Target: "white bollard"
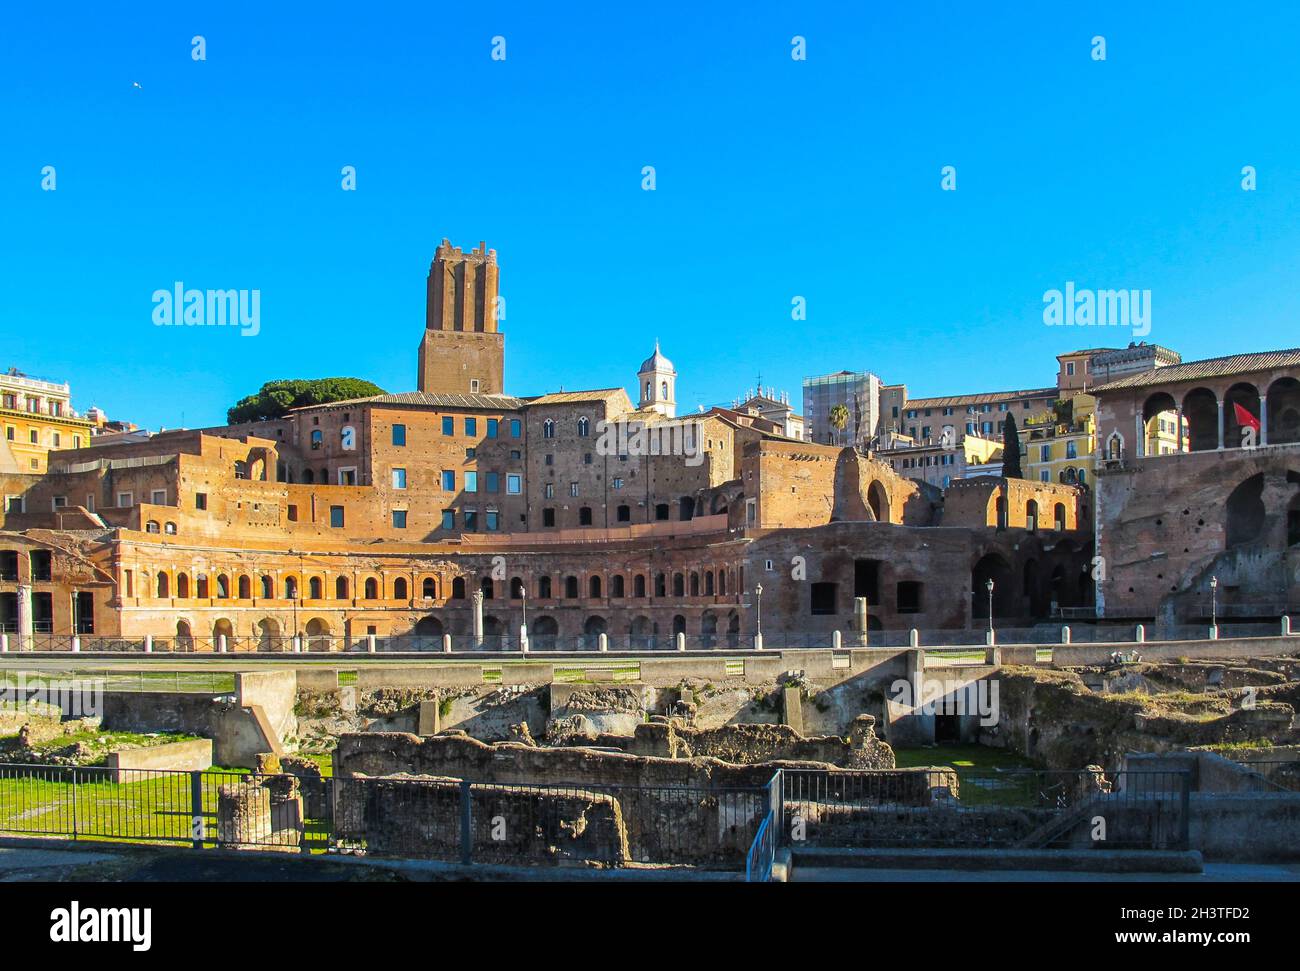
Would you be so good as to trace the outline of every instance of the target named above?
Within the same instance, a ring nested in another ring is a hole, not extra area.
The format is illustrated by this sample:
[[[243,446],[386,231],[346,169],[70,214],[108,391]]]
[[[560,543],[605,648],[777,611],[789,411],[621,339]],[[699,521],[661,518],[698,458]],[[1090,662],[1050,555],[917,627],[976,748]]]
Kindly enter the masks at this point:
[[[217,637],[217,652],[222,654],[227,653],[227,640],[226,635],[220,633]]]
[[[1214,640],[1218,639],[1219,632],[1217,624],[1210,627],[1209,632],[1209,639]]]
[[[603,653],[608,652],[608,634],[603,632],[598,635],[598,650]]]
[[[377,647],[377,639],[375,634],[368,634],[366,635],[367,651],[368,653],[372,654],[376,653]]]
[[[679,652],[686,652],[686,637],[684,633],[680,632],[676,636],[676,647]]]
[[[521,653],[526,654],[529,652],[528,636],[527,628],[521,625],[520,632],[520,645]]]
[[[992,630],[986,630],[985,633],[986,646],[990,647],[995,646],[995,632]]]
[[[754,650],[763,651],[763,640],[761,632],[754,634],[753,643]]]
[[[1061,629],[1061,643],[1065,645],[1071,644],[1072,633],[1069,626],[1063,626]]]
[[[301,635],[295,634],[293,638],[293,653],[302,653],[302,640]]]
[[[1145,626],[1139,623],[1135,628],[1135,643],[1145,643]]]
[[[919,647],[919,630],[914,628],[909,631],[909,646],[913,648]]]
[[[1291,619],[1289,615],[1283,614],[1281,623],[1282,631],[1281,629],[1282,636],[1292,636],[1292,630]]]
[[[9,637],[7,633],[0,633],[0,653],[8,653],[9,649]]]
[[[153,653],[153,634],[146,634],[144,638],[144,653]]]
[[[443,652],[448,654],[452,653],[452,636],[448,633],[444,633],[443,638]]]
[[[840,650],[842,646],[842,633],[838,630],[832,631],[832,650]]]
[[[73,635],[71,643],[71,651],[74,653],[79,653],[81,648],[80,636]]]

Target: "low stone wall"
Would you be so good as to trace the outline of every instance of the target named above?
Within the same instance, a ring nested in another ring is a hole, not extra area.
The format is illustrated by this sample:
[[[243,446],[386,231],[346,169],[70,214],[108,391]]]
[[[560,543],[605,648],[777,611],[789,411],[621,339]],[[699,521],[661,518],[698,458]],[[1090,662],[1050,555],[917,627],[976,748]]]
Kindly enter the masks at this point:
[[[1289,655],[1300,653],[1300,636],[1279,637],[1234,638],[1214,640],[1168,641],[1135,643],[1129,642],[1089,645],[1052,645],[1052,665],[1058,668],[1080,667],[1107,663],[1114,652],[1137,653],[1144,661],[1188,659],[1207,660]]]
[[[460,780],[425,776],[376,778],[353,777],[336,781],[335,832],[339,839],[364,842],[368,853],[385,856],[459,861],[465,850],[461,822],[468,797],[470,858],[477,863],[589,864],[622,865],[630,860],[627,830],[618,799],[611,794],[568,788],[485,786],[462,787]]]
[[[674,759],[701,757],[710,757],[734,764],[751,764],[778,761],[808,761],[848,768],[873,769],[892,769],[896,765],[893,750],[874,735],[875,718],[862,714],[855,721],[849,737],[823,736],[805,737],[790,726],[750,724],[729,725],[710,729],[696,729],[682,726],[675,720],[639,724],[631,738],[603,735],[596,740],[598,745],[613,745],[633,754]]]
[[[140,781],[155,777],[154,773],[161,770],[184,771],[203,771],[213,766],[213,742],[209,739],[190,740],[128,749],[110,753],[107,757],[106,766],[110,771],[108,777],[112,783],[127,783]]]
[[[1274,862],[1300,859],[1300,792],[1275,792],[1271,793],[1233,793],[1193,794],[1190,799],[1190,841],[1192,849],[1199,849],[1206,860],[1236,862]]]

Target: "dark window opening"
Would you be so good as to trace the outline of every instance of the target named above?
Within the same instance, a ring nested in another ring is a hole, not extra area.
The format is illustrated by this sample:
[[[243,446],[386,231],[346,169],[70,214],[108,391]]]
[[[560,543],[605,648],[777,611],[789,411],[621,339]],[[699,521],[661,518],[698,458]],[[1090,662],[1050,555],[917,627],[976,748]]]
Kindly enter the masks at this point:
[[[917,581],[901,581],[897,584],[896,609],[898,613],[918,613],[922,611],[922,583]]]
[[[837,584],[832,582],[818,582],[811,585],[811,614],[816,615],[832,615],[837,613]]]

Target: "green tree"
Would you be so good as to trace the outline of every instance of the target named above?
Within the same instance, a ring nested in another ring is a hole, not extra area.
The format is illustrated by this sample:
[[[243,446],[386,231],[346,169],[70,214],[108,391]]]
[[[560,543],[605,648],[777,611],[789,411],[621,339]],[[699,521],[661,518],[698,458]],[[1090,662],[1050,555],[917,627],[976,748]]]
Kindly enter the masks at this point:
[[[829,415],[829,421],[831,425],[837,432],[837,444],[839,438],[846,426],[850,417],[849,409],[843,404],[837,404],[831,408]]]
[[[1021,460],[1021,445],[1014,415],[1009,413],[1003,424],[1003,476],[1007,478],[1024,479]]]
[[[356,378],[336,377],[332,378],[281,380],[266,382],[257,393],[240,399],[227,413],[228,424],[238,424],[281,417],[294,408],[384,394],[384,390],[371,382]]]

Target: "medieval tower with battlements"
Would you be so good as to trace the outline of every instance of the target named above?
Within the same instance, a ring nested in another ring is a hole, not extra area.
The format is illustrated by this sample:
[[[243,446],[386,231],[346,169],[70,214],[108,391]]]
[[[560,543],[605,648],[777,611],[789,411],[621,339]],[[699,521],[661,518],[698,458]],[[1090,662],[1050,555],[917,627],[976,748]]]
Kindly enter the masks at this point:
[[[495,250],[488,250],[483,242],[467,255],[444,239],[435,252],[427,280],[426,329],[418,354],[418,390],[429,393],[488,394],[503,394],[504,336],[499,330],[498,269]]]

